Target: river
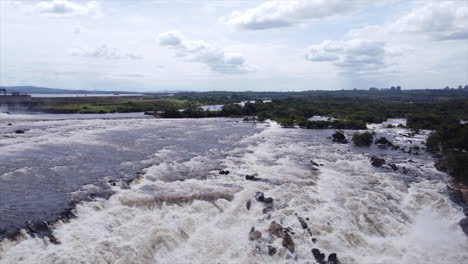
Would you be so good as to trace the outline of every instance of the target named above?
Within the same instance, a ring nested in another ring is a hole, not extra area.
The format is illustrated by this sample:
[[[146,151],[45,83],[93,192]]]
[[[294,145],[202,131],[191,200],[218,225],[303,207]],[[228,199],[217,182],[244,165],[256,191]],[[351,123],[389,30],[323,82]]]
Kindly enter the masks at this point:
[[[138,116],[93,116],[83,119],[71,115],[54,118],[50,115],[0,115],[0,235],[4,238],[0,244],[0,263],[276,263],[315,263],[312,249],[318,249],[327,256],[335,252],[342,264],[445,263],[468,263],[468,239],[457,224],[464,214],[449,198],[447,192],[448,176],[436,170],[431,157],[422,150],[410,153],[376,147],[366,148],[331,143],[331,130],[284,129],[273,123],[245,123],[237,119],[151,119]],[[384,135],[401,146],[421,146],[428,132],[412,136],[404,129],[373,125],[377,135]],[[387,164],[396,164],[398,171],[386,165],[379,168],[372,166],[368,158],[373,155],[383,157]],[[32,232],[41,223],[48,223],[51,233]],[[279,236],[271,231],[272,221],[282,226]],[[270,203],[258,197],[260,192],[274,200]],[[345,131],[349,137],[353,131]]]

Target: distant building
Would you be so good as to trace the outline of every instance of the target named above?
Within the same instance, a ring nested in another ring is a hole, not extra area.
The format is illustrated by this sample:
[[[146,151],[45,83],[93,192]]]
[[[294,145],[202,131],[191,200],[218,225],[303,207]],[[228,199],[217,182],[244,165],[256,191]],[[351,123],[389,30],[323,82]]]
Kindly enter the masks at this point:
[[[465,85],[464,88],[464,90],[468,90],[468,85]]]
[[[378,91],[379,89],[375,87],[371,87],[370,86],[369,91]]]
[[[464,89],[463,88],[462,85],[459,85],[458,88],[460,90]]]

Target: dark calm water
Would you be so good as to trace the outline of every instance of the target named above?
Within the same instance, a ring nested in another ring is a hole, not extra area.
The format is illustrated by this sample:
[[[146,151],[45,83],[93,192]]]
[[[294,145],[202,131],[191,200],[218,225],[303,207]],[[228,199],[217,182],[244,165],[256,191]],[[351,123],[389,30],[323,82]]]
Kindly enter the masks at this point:
[[[154,119],[148,120],[102,120],[98,119],[92,120],[92,116],[84,115],[88,120],[82,123],[78,120],[44,121],[49,115],[40,115],[23,119],[9,120],[12,125],[1,124],[0,145],[0,237],[9,236],[26,226],[27,221],[34,222],[41,221],[52,222],[58,219],[78,202],[82,200],[89,200],[95,197],[106,197],[111,194],[107,184],[119,181],[128,182],[136,177],[143,168],[153,165],[151,161],[144,163],[155,153],[165,148],[174,148],[182,154],[179,158],[189,159],[195,155],[200,155],[211,149],[228,149],[233,146],[227,142],[241,138],[258,130],[251,125],[230,119],[208,120],[163,121]],[[17,129],[25,130],[24,134],[11,133]],[[81,118],[81,116],[67,115],[70,117]],[[89,143],[87,136],[93,138]],[[120,118],[129,118],[125,114]],[[131,127],[136,123],[137,127]]]

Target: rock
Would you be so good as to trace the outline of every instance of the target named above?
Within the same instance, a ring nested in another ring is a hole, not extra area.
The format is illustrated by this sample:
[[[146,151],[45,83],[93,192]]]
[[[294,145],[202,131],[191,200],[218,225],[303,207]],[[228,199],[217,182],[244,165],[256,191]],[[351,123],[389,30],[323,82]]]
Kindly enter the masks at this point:
[[[308,229],[308,225],[302,217],[298,216],[298,219],[300,223],[302,228],[304,229]]]
[[[227,175],[231,172],[228,170],[222,170],[218,173],[221,175]]]
[[[328,257],[328,263],[326,264],[339,264],[339,259],[338,261],[337,254],[335,253],[331,253]]]
[[[459,224],[462,229],[462,230],[465,234],[466,235],[468,236],[468,217],[466,217],[462,219],[459,223]]]
[[[256,200],[260,202],[264,202],[265,198],[264,199],[264,194],[261,192],[257,192],[254,197],[255,197]]]
[[[268,245],[268,254],[271,256],[275,255],[277,252],[277,251],[276,247],[275,247]]]
[[[287,248],[291,253],[294,253],[295,249],[295,244],[290,235],[291,234],[285,233],[283,239],[282,243],[283,247]]]
[[[249,239],[252,241],[256,240],[262,237],[262,233],[259,231],[252,231],[254,232],[250,232],[249,235]]]
[[[11,126],[12,126],[12,123],[9,123],[6,125]]]
[[[373,156],[371,158],[371,164],[376,167],[381,167],[384,163],[385,165],[385,161],[384,159]]]
[[[262,211],[263,214],[267,214],[268,213],[274,209],[273,206],[270,205],[270,206],[265,207]]]
[[[25,133],[24,130],[22,130],[18,129],[20,130],[15,130],[15,133],[18,134],[24,134]]]
[[[251,200],[250,199],[246,202],[246,206],[247,210],[250,210],[251,206]]]
[[[316,261],[317,262],[321,264],[324,263],[325,258],[325,254],[320,252],[320,250],[316,248],[313,248],[312,251],[311,251]]]
[[[312,238],[311,242],[312,241],[314,243],[318,242],[317,241],[317,239],[316,238]]]
[[[245,176],[246,180],[254,181],[258,181],[259,179],[254,176],[256,175],[247,175]]]
[[[266,198],[265,197],[263,202],[266,203],[273,203],[273,198],[269,197]]]
[[[319,166],[319,164],[318,164],[312,160],[311,159],[310,164],[313,166]]]
[[[282,238],[284,235],[284,231],[282,226],[274,221],[270,224],[268,231],[273,235],[277,237]]]
[[[395,171],[399,170],[398,169],[397,165],[393,163],[390,163],[389,166]]]

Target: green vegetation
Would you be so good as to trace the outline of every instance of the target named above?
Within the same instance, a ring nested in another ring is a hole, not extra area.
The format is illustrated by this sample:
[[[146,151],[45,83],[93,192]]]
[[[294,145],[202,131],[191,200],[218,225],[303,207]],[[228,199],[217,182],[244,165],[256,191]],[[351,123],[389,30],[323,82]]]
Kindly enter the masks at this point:
[[[373,138],[373,134],[369,132],[365,132],[363,133],[357,133],[353,134],[352,140],[355,145],[358,146],[369,146],[372,144]]]
[[[348,143],[348,139],[347,141],[346,137],[342,131],[334,131],[336,132],[332,135],[333,141],[334,142],[345,144]]]
[[[449,125],[445,125],[438,128],[428,137],[426,143],[427,149],[435,154],[446,169],[448,173],[455,177],[455,179],[464,181],[468,183],[468,124],[453,124]]]

